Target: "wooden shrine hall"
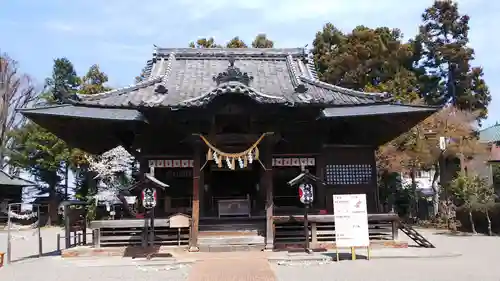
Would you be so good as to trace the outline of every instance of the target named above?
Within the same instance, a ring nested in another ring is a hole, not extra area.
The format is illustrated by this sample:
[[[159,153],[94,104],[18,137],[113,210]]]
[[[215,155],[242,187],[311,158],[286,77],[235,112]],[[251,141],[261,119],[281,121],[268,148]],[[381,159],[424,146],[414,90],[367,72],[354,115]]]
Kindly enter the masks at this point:
[[[147,66],[145,79],[137,84],[94,95],[77,95],[60,97],[58,105],[21,109],[22,114],[73,146],[98,155],[121,144],[140,161],[141,173],[147,173],[170,186],[158,192],[158,204],[155,208],[155,240],[162,244],[169,237],[175,237],[173,245],[189,244],[191,250],[223,244],[253,245],[268,249],[299,239],[292,228],[294,224],[301,228],[302,205],[299,201],[296,189],[286,184],[305,168],[324,182],[315,186],[310,218],[317,233],[312,235],[313,243],[332,242],[333,216],[332,194],[366,193],[371,221],[382,218],[376,179],[375,151],[377,147],[395,138],[435,112],[436,108],[402,104],[391,101],[390,95],[355,91],[322,82],[318,79],[310,55],[302,48],[278,49],[232,49],[156,48]],[[104,239],[118,227],[136,227],[140,225],[139,219],[125,215],[119,220],[98,220],[90,226],[101,229],[101,245],[112,245],[120,238]],[[190,217],[189,227],[180,234],[168,229],[170,215],[181,213]],[[133,241],[134,234],[130,234],[122,243]],[[254,234],[243,239],[242,232]]]

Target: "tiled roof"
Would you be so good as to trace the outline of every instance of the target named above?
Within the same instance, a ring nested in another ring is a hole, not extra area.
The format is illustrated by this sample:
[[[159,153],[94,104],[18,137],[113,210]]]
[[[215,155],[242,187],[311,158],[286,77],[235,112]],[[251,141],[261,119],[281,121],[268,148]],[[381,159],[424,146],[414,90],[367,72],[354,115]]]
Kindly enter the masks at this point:
[[[16,176],[12,176],[8,174],[2,170],[0,170],[0,186],[20,187],[37,185],[35,183],[22,179]]]
[[[107,107],[186,107],[203,105],[216,96],[227,93],[247,95],[262,103],[277,103],[293,106],[304,104],[338,105],[372,104],[382,101],[385,96],[378,94],[369,94],[351,90],[320,82],[312,66],[310,58],[303,48],[283,49],[258,49],[254,48],[242,49],[219,48],[207,49],[183,48],[160,48],[155,51],[146,71],[147,76],[146,80],[130,86],[91,96],[78,96],[81,100],[77,102],[82,104]],[[224,77],[230,71],[228,67],[234,58],[234,66],[239,71],[238,75],[247,75],[249,79],[232,79],[221,81],[215,79],[218,75]]]
[[[64,117],[76,117],[84,119],[123,120],[128,121],[145,121],[144,116],[138,111],[134,109],[108,108],[98,108],[77,106],[65,104],[67,105],[48,106],[44,107],[25,108],[19,109],[19,112],[28,117],[34,114],[39,115],[48,115]]]
[[[479,138],[481,142],[488,143],[499,142],[500,140],[500,124],[496,123],[496,124],[492,126],[479,131]]]
[[[411,105],[407,105],[392,103],[385,104],[375,104],[351,106],[341,107],[325,108],[322,112],[322,117],[327,118],[341,117],[352,116],[367,116],[374,115],[395,114],[402,113],[419,112],[430,115],[438,110],[438,107],[423,106]]]

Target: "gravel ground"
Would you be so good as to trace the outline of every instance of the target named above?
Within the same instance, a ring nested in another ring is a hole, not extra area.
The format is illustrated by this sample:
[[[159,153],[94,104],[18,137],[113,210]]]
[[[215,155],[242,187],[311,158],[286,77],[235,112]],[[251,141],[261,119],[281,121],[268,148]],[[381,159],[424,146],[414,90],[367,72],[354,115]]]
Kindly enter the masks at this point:
[[[272,264],[271,266],[274,271],[278,281],[300,280],[329,281],[339,281],[343,280],[356,281],[364,281],[368,280],[375,281],[398,281],[402,280],[409,281],[415,280],[436,281],[466,281],[470,280],[487,281],[500,281],[500,267],[497,263],[500,259],[500,237],[489,237],[480,235],[472,236],[457,236],[443,233],[443,231],[429,230],[419,230],[427,238],[441,251],[458,252],[462,254],[458,257],[444,258],[398,258],[348,261],[347,260],[336,263],[322,264],[324,265],[302,264],[289,266]],[[413,251],[410,247],[407,251]]]
[[[29,229],[31,230],[11,231],[12,238],[11,242],[12,252],[12,261],[21,260],[38,255],[38,237],[37,230]],[[53,254],[57,248],[57,235],[59,232],[63,237],[64,231],[58,227],[41,228],[43,254]],[[0,233],[0,252],[6,253],[7,249],[7,231],[2,229]],[[61,245],[63,246],[65,242],[61,241]],[[89,241],[92,236],[88,236]]]
[[[97,265],[91,266],[79,266],[73,261],[69,261],[56,257],[45,257],[40,259],[32,259],[15,263],[0,269],[0,280],[19,281],[32,281],[39,280],[62,281],[66,281],[70,280],[75,281],[118,281],[132,281],[139,280],[143,281],[156,280],[183,281],[188,277],[190,266],[184,266],[180,268],[171,269],[165,266],[131,266],[111,265],[108,263],[102,266]]]
[[[337,281],[341,280],[360,281],[422,280],[429,281],[466,281],[470,280],[487,281],[500,281],[500,267],[497,263],[500,259],[500,237],[490,237],[479,235],[456,236],[433,230],[421,230],[422,234],[435,244],[438,252],[460,253],[460,256],[452,257],[414,258],[391,258],[353,261],[347,260],[319,265],[301,263],[290,265],[270,264],[278,281],[306,280],[323,281]],[[192,270],[191,280],[210,280],[216,276],[221,281],[226,275],[207,275],[207,270],[202,270],[205,274],[199,278],[192,279],[201,274],[195,274],[194,270],[202,268],[201,264],[171,268],[165,265],[151,266],[138,266],[134,262],[108,258],[92,260],[64,259],[57,257],[44,257],[39,259],[25,259],[0,269],[0,280],[19,281],[39,280],[42,275],[46,280],[57,281],[64,281],[71,280],[75,281],[138,280],[161,280],[182,281],[187,280],[189,274]],[[14,240],[13,245],[13,260],[19,259],[36,253],[36,242],[28,236],[26,240]],[[238,266],[231,266],[231,280],[249,280],[252,264],[251,259],[262,259],[262,257],[252,257],[245,253],[233,253],[229,255],[245,255],[248,261],[242,271],[242,279],[238,278]],[[44,251],[49,252],[55,250],[55,235],[61,230],[57,229],[45,229],[42,234],[44,238]],[[6,248],[5,233],[0,233],[0,251]],[[394,251],[411,251],[415,252],[419,250],[411,248],[407,249],[397,249]],[[268,280],[275,279],[267,274]],[[208,266],[214,271],[216,266]],[[405,235],[401,234],[401,240]]]

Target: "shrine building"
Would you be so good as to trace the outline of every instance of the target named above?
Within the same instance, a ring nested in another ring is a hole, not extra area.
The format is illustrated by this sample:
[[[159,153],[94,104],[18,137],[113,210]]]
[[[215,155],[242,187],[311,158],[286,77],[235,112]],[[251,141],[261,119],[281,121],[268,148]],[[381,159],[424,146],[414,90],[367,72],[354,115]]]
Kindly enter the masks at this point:
[[[140,83],[94,95],[76,95],[62,98],[59,105],[22,109],[22,114],[71,145],[93,154],[99,154],[121,145],[139,160],[141,173],[148,174],[170,187],[158,191],[158,203],[155,208],[158,231],[158,243],[162,243],[161,228],[169,225],[168,218],[173,214],[181,213],[190,216],[190,224],[181,243],[195,252],[205,242],[209,244],[214,233],[246,231],[253,231],[254,236],[244,243],[272,249],[293,235],[278,236],[278,222],[293,224],[293,218],[303,215],[303,205],[299,201],[296,189],[286,184],[305,169],[323,181],[314,186],[314,200],[311,207],[311,221],[318,217],[318,223],[327,223],[333,212],[332,194],[366,193],[369,214],[376,216],[382,212],[377,185],[375,151],[381,145],[395,138],[435,112],[436,108],[395,103],[388,94],[358,92],[319,81],[309,54],[302,48],[277,49],[183,48],[156,48],[147,65],[146,77]],[[127,223],[141,220],[132,216],[125,216],[119,220],[123,228]],[[118,227],[118,223],[106,226],[104,220],[93,225],[102,229]],[[323,242],[332,237],[325,233]],[[164,238],[171,234],[166,229]]]

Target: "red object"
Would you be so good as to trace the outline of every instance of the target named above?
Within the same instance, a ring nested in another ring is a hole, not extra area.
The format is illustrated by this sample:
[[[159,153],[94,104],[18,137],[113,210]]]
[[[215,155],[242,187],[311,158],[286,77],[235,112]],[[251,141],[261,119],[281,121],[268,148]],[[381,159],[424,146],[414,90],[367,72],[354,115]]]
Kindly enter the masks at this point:
[[[1,252],[0,253],[0,267],[3,267],[4,263],[4,257],[5,253]]]
[[[137,215],[136,213],[136,218],[139,219],[143,219],[144,218],[144,214],[140,213],[138,213]]]
[[[355,205],[356,208],[359,208],[361,204],[361,201],[358,201]]]
[[[324,215],[327,214],[327,210],[325,209],[321,209],[319,212],[320,215]]]

